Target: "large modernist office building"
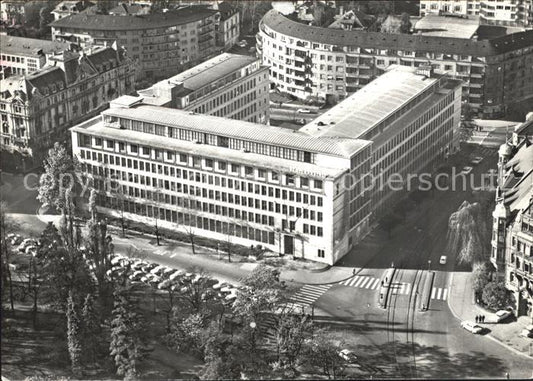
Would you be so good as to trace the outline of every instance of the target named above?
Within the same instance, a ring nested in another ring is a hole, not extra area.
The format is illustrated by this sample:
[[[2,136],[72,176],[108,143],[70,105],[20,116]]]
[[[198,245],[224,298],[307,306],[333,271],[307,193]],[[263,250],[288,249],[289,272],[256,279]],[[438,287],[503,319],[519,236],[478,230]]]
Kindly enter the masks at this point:
[[[79,159],[86,174],[93,178],[100,195],[98,201],[102,212],[115,213],[124,203],[127,217],[154,225],[155,217],[170,229],[193,229],[195,234],[245,245],[261,245],[273,251],[332,264],[345,254],[368,232],[372,216],[378,209],[372,204],[377,198],[368,186],[376,167],[417,171],[451,150],[454,127],[458,120],[460,84],[430,70],[420,73],[408,68],[393,68],[382,80],[370,85],[358,101],[364,98],[366,102],[357,108],[349,98],[344,109],[340,105],[300,131],[295,131],[145,104],[139,98],[126,96],[116,100],[101,115],[71,129],[73,153]],[[372,145],[379,149],[374,155]]]
[[[533,31],[520,32],[490,39],[472,39],[419,35],[391,34],[352,30],[336,30],[310,26],[290,20],[275,10],[271,10],[262,19],[257,37],[257,47],[265,65],[270,66],[270,82],[282,91],[304,99],[310,96],[343,98],[363,87],[382,73],[385,68],[392,64],[415,67],[431,64],[435,69],[442,70],[464,82],[462,98],[483,116],[488,118],[500,116],[510,104],[533,99]]]
[[[269,86],[268,67],[261,65],[261,61],[254,57],[242,55],[224,53],[166,80],[161,81],[146,89],[138,91],[139,96],[143,98],[143,103],[151,105],[175,108],[193,112],[265,124],[269,122]]]
[[[408,189],[417,187],[416,178],[408,178],[423,172],[433,173],[436,168],[444,163],[448,156],[459,149],[459,137],[458,130],[460,122],[461,100],[461,81],[455,80],[441,73],[435,73],[430,66],[426,68],[411,68],[397,65],[391,67],[382,75],[304,127],[299,130],[315,137],[330,137],[339,136],[372,141],[372,151],[371,170],[374,183],[371,193],[371,209],[373,213],[372,219],[378,219],[391,211],[391,207],[403,196]]]

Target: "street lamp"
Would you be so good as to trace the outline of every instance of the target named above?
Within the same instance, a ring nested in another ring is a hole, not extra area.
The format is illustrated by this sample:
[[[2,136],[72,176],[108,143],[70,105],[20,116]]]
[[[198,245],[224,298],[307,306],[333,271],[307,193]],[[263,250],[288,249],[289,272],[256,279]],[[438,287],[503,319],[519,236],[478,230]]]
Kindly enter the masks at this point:
[[[249,325],[252,330],[252,349],[255,350],[255,330],[257,326],[256,322],[254,321],[253,321],[249,323]]]
[[[432,260],[428,260],[428,273],[430,271],[431,261]]]

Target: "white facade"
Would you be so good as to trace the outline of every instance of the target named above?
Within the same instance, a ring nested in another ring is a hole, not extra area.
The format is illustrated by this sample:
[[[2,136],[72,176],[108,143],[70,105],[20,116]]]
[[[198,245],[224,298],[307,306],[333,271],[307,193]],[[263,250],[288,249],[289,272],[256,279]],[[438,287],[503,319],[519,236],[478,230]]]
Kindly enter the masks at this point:
[[[463,15],[471,15],[469,16],[479,15],[482,0],[420,0],[420,15],[423,16],[430,14],[449,13]]]
[[[151,106],[127,104],[127,100],[116,102],[101,115],[72,129],[73,154],[79,159],[86,174],[94,179],[94,185],[99,191],[98,203],[102,212],[116,214],[119,207],[117,191],[110,186],[112,177],[121,187],[116,187],[126,201],[126,217],[153,225],[157,216],[160,227],[186,232],[192,229],[194,234],[245,246],[260,245],[275,252],[332,264],[345,254],[368,230],[369,214],[366,196],[358,193],[351,194],[343,185],[346,175],[352,171],[360,176],[369,170],[370,142],[353,139],[319,139],[277,128],[203,115],[193,115],[180,110]],[[351,199],[360,204],[358,220],[350,223],[348,206]]]

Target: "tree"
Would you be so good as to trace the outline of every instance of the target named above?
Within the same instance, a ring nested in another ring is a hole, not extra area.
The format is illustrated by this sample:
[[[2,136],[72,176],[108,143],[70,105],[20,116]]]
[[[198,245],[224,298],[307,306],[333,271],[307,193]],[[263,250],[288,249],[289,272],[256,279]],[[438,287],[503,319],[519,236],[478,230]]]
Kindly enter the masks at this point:
[[[181,297],[187,301],[193,313],[200,313],[205,310],[206,306],[212,304],[216,298],[216,293],[211,286],[218,282],[209,276],[203,269],[194,268],[190,271],[197,274],[194,279],[190,279],[189,281],[184,281],[181,286]]]
[[[86,351],[89,359],[94,363],[98,352],[99,340],[99,336],[101,332],[100,319],[95,310],[94,299],[93,295],[90,293],[86,295],[83,305],[82,314],[83,338],[84,348]]]
[[[0,201],[0,247],[1,267],[2,271],[1,278],[2,300],[1,298],[2,312],[2,318],[4,317],[3,310],[3,304],[6,297],[5,292],[9,289],[9,297],[11,310],[14,311],[14,299],[12,279],[11,268],[10,269],[12,249],[8,243],[8,239],[7,236],[14,227],[12,222],[7,216],[7,203],[4,201]]]
[[[110,354],[115,364],[118,375],[122,375],[126,379],[132,379],[136,377],[138,372],[137,369],[142,359],[146,357],[147,351],[143,339],[144,322],[141,315],[135,312],[135,308],[127,296],[128,288],[120,288],[115,293],[115,306],[112,313],[111,330]]]
[[[97,209],[96,205],[97,193],[95,189],[91,188],[88,204],[89,214],[90,212],[91,219],[96,220],[97,214]]]
[[[480,299],[483,292],[487,284],[491,282],[493,273],[494,273],[494,269],[492,265],[488,262],[484,262],[480,263],[474,263],[473,267],[472,276],[472,286],[476,296],[476,299]]]
[[[71,293],[70,292],[67,302],[67,308],[66,312],[67,322],[67,334],[68,350],[71,362],[72,372],[77,376],[81,376],[81,357],[82,351],[80,322],[78,312]]]
[[[167,341],[171,347],[178,351],[182,351],[192,352],[203,357],[205,344],[204,339],[206,316],[201,313],[194,313],[185,317],[183,317],[178,309],[174,309],[172,318],[171,319],[171,327],[170,332],[167,336]]]
[[[346,366],[346,361],[338,354],[342,350],[343,344],[341,343],[334,343],[328,335],[328,330],[320,329],[315,331],[312,338],[306,342],[304,350],[304,360],[308,365],[320,369],[321,373],[331,379],[336,379],[343,375],[343,372]]]
[[[484,241],[486,226],[484,221],[480,216],[482,212],[479,203],[471,204],[465,200],[457,211],[452,214],[449,219],[447,236],[448,246],[448,251],[453,253],[455,252],[459,253],[457,261],[461,264],[471,264],[475,262],[481,262],[485,259],[486,245]]]
[[[57,211],[63,210],[65,198],[64,195],[66,189],[72,188],[78,183],[78,162],[69,155],[65,147],[56,142],[53,148],[48,151],[48,156],[44,163],[44,174],[40,177],[39,193],[37,198],[40,202],[53,208]]]
[[[409,34],[411,31],[412,25],[409,14],[405,13],[404,12],[401,16],[401,22],[399,30],[400,33],[405,34]]]
[[[241,280],[242,284],[243,284],[254,289],[273,289],[286,290],[286,283],[280,280],[280,273],[279,269],[268,266],[264,264],[260,264],[247,276]]]
[[[482,292],[482,300],[485,305],[489,308],[495,310],[503,309],[508,307],[512,302],[511,294],[506,288],[504,282],[500,280],[496,280],[488,283],[485,287]]]
[[[304,347],[304,342],[310,337],[312,330],[312,322],[309,316],[304,314],[297,314],[287,308],[281,313],[277,315],[275,331],[276,336],[276,352],[278,357],[278,361],[282,362],[291,369],[295,369],[297,360],[299,359]]]

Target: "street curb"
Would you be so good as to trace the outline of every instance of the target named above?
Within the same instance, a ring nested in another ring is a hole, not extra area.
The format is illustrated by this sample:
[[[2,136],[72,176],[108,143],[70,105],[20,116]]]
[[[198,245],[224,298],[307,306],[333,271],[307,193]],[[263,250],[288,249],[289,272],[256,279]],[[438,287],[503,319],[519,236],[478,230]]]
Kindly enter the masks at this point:
[[[532,357],[528,355],[509,346],[490,334],[486,334],[488,335],[483,335],[483,337],[486,337],[502,346],[511,351],[528,359],[532,359]],[[448,299],[448,306],[452,314],[457,320],[461,322],[462,320],[456,313],[453,309],[449,301],[453,298],[451,297],[449,298]],[[452,271],[451,276],[449,282],[450,286],[449,287],[451,288],[453,284],[454,273]],[[452,294],[450,291],[450,295]]]
[[[339,283],[347,280],[352,278],[360,273],[362,271],[367,269],[363,267],[361,268],[353,274],[348,277],[338,280],[330,282],[320,283],[308,283],[300,281],[293,280],[293,282],[298,283],[300,283],[306,285],[331,285]]]

